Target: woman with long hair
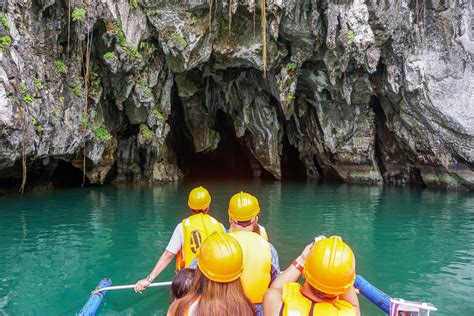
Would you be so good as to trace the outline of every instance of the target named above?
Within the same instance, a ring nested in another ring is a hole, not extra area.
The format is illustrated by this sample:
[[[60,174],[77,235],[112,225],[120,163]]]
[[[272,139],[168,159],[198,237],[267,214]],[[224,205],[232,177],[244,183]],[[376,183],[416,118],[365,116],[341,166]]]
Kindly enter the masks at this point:
[[[211,235],[203,242],[197,255],[198,267],[196,271],[194,281],[190,291],[186,296],[173,302],[168,311],[168,316],[219,316],[224,315],[247,316],[254,315],[254,311],[251,303],[244,293],[240,280],[243,269],[243,253],[238,241],[233,237],[227,234],[219,232],[216,232]]]

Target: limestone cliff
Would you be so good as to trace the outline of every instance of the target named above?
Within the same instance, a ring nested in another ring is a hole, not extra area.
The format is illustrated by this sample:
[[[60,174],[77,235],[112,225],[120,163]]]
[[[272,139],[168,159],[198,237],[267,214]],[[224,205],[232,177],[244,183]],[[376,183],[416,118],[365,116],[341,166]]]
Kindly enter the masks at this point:
[[[296,172],[313,179],[337,179],[351,183],[422,184],[432,187],[474,189],[474,9],[468,1],[387,0],[383,1],[241,0],[3,0],[0,30],[0,182],[18,185],[26,165],[27,184],[59,177],[66,163],[84,172],[89,183],[174,181],[203,168],[212,173],[213,164],[257,177],[265,176],[280,179]]]

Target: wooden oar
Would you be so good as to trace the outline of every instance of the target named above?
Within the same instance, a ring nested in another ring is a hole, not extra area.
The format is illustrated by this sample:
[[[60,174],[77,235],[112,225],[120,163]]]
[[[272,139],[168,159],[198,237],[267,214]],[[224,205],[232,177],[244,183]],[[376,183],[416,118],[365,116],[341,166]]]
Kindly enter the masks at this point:
[[[113,286],[101,288],[93,291],[92,294],[97,294],[103,291],[109,291],[127,289],[133,289],[135,286],[135,284],[131,284],[133,285],[127,285]],[[170,286],[172,282],[170,280],[169,282],[164,282],[152,283],[147,287],[157,287]]]

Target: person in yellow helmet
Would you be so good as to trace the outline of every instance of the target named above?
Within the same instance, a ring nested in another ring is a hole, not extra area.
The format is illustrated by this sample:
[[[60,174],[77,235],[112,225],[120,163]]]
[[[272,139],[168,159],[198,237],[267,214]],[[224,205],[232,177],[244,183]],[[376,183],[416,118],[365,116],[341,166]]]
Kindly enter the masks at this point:
[[[244,271],[241,277],[241,281],[246,295],[254,305],[256,316],[263,315],[263,307],[262,309],[263,296],[270,283],[280,272],[277,250],[268,241],[268,237],[264,228],[258,224],[258,215],[260,211],[259,203],[257,198],[248,193],[242,192],[233,195],[230,200],[228,209],[230,226],[229,233],[235,237],[239,242],[244,252]]]
[[[253,309],[251,303],[245,295],[243,291],[240,279],[243,269],[243,255],[242,250],[237,240],[230,235],[220,232],[213,232],[202,244],[199,252],[197,256],[197,268],[193,284],[189,293],[185,296],[173,302],[170,307],[167,314],[169,316],[199,315],[214,316],[228,315],[243,316],[253,315]]]
[[[228,215],[229,213],[229,225],[230,223],[229,231],[239,230],[252,231],[258,234],[268,241],[268,236],[265,228],[258,223],[258,215],[260,212],[260,207],[258,199],[254,196],[248,193],[244,192],[239,192],[232,196],[229,202]]]
[[[148,276],[138,281],[135,285],[135,292],[140,293],[151,284],[156,277],[166,268],[176,255],[178,255],[176,265],[177,270],[188,267],[196,256],[199,248],[204,239],[215,231],[225,232],[224,226],[208,214],[211,201],[211,196],[206,188],[199,186],[190,191],[188,199],[188,205],[191,210],[192,214],[177,225],[170,240],[166,249],[161,256]]]
[[[321,236],[305,248],[301,255],[282,273],[276,278],[264,296],[264,315],[284,315],[341,316],[360,316],[359,302],[353,284],[356,276],[355,267],[355,257],[350,247],[338,236],[327,238]],[[296,282],[303,273],[305,281],[302,286]]]

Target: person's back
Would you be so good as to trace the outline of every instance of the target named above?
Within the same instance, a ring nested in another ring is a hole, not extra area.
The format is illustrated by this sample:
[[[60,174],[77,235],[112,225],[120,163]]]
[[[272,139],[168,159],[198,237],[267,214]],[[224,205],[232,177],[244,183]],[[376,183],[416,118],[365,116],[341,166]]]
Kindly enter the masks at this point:
[[[229,234],[215,232],[206,239],[201,246],[197,259],[198,264],[195,277],[194,282],[190,291],[186,296],[172,303],[168,311],[168,316],[219,316],[223,315],[236,316],[246,316],[254,314],[251,303],[245,295],[240,281],[240,277],[242,273],[243,257],[242,250],[237,240]]]
[[[176,265],[176,270],[188,267],[194,259],[202,242],[211,234],[216,231],[224,232],[224,226],[208,214],[211,201],[211,197],[208,191],[201,186],[190,191],[188,198],[188,206],[193,214],[185,219],[176,226],[168,245],[153,269],[147,277],[138,281],[135,286],[135,292],[140,292],[150,285],[153,280],[166,268],[175,256],[177,256]]]
[[[244,261],[243,268],[243,272],[241,278],[241,282],[245,293],[252,303],[253,304],[261,304],[263,301],[263,296],[269,285],[271,280],[271,252],[267,241],[257,234],[253,232],[240,231],[236,231],[229,234],[236,238],[242,248]]]
[[[272,284],[264,297],[264,309],[265,315],[281,315],[288,316],[292,315],[331,316],[353,316],[360,315],[359,302],[353,286],[355,278],[355,257],[349,246],[343,242],[337,235],[308,245],[303,252]],[[305,283],[302,285],[296,282],[303,273],[303,266]]]

